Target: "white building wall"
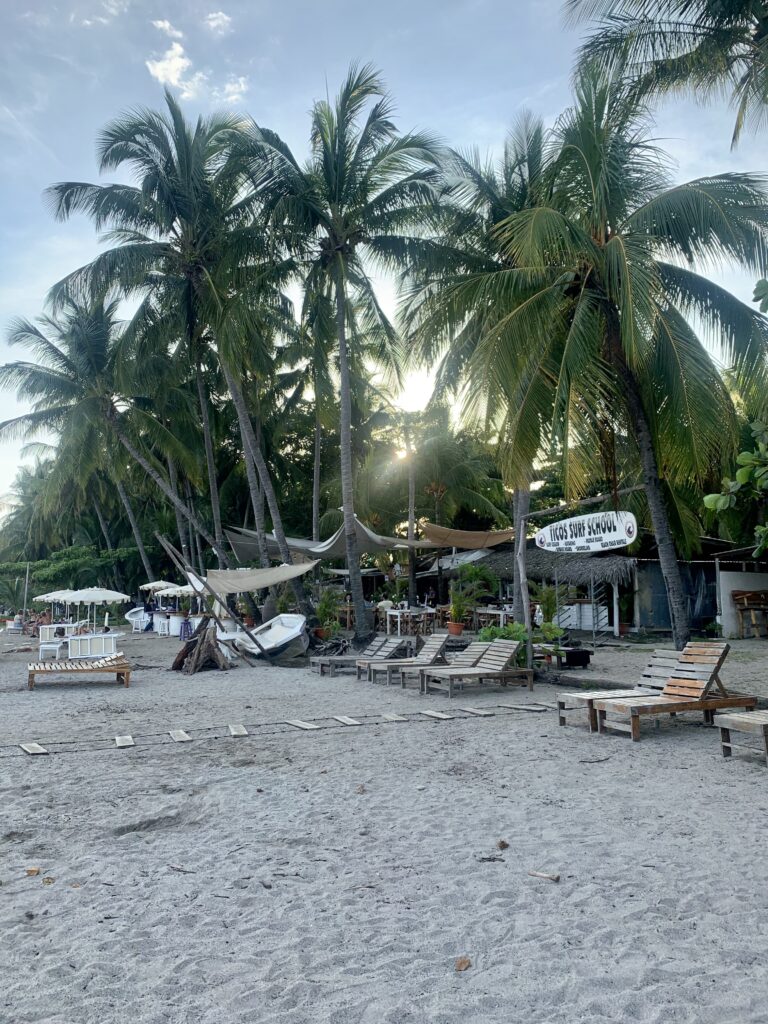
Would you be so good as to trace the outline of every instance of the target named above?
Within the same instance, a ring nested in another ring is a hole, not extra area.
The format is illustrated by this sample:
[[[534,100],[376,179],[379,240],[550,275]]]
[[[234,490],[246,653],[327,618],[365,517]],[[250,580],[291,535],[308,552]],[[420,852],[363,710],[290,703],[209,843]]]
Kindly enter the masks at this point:
[[[717,618],[722,627],[722,635],[726,638],[739,637],[739,618],[730,593],[735,590],[746,590],[751,591],[768,590],[768,573],[721,571],[719,575],[721,613]]]

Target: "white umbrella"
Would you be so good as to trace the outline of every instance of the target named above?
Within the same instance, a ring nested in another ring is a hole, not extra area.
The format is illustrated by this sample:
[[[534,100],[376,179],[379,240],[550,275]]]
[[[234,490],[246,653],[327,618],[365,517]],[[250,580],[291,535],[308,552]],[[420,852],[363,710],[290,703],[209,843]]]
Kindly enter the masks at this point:
[[[191,585],[179,586],[174,585],[155,592],[156,597],[168,597],[173,598],[178,597],[193,596],[198,593]]]
[[[146,590],[151,592],[155,592],[176,587],[176,584],[166,581],[158,580],[143,584],[138,588],[141,590]]]
[[[74,591],[66,589],[54,591],[33,598],[33,601],[40,602],[54,601],[63,602],[71,602]]]
[[[96,587],[92,587],[71,591],[69,599],[72,602],[97,605],[111,603],[116,603],[131,600],[130,596],[123,593],[102,588]]]

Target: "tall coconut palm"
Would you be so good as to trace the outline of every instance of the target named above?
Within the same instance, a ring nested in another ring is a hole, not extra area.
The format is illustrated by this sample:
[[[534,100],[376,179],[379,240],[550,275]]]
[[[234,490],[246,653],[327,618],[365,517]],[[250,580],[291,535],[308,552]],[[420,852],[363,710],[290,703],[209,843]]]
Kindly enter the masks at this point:
[[[204,371],[208,347],[221,341],[223,309],[244,311],[254,300],[253,267],[257,282],[261,280],[264,248],[263,229],[253,222],[254,197],[248,188],[243,166],[231,151],[243,128],[235,115],[215,115],[190,126],[172,95],[166,91],[167,114],[145,109],[127,113],[107,125],[98,139],[99,169],[103,172],[125,167],[137,177],[136,185],[62,182],[47,190],[56,217],[64,220],[76,212],[88,213],[99,230],[107,227],[109,240],[118,243],[69,276],[54,290],[53,297],[73,291],[99,295],[109,288],[144,298],[136,316],[138,336],[154,327],[165,348],[180,338],[195,376],[202,425],[217,554],[225,565],[228,561],[221,536],[221,514]],[[269,506],[283,561],[290,561],[277,500],[265,463],[256,456],[255,463]],[[235,405],[242,410],[244,400],[235,374],[223,357],[222,366]],[[249,344],[247,325],[229,325],[231,336],[238,332],[240,343]],[[245,459],[253,456],[248,437],[242,438]],[[236,293],[248,287],[247,301]]]
[[[764,365],[768,348],[768,321],[693,268],[730,263],[755,271],[767,265],[768,190],[764,179],[746,174],[723,174],[673,187],[661,153],[650,143],[647,112],[619,75],[586,66],[576,84],[575,105],[559,119],[553,131],[550,202],[509,215],[497,228],[498,243],[513,267],[502,275],[480,273],[450,289],[458,309],[473,309],[479,301],[495,303],[504,312],[481,339],[472,358],[472,372],[485,376],[491,389],[504,397],[502,411],[509,440],[509,461],[513,470],[530,465],[541,445],[541,423],[549,420],[551,437],[563,454],[568,482],[571,454],[593,452],[599,466],[607,430],[631,438],[636,448],[669,601],[674,639],[679,647],[689,638],[688,611],[667,510],[667,484],[705,481],[736,441],[733,408],[712,356],[691,323],[696,323],[717,356],[743,373]]]
[[[117,302],[84,305],[69,300],[64,301],[57,317],[42,317],[38,326],[22,319],[13,322],[8,337],[9,343],[27,347],[34,361],[15,361],[0,367],[0,388],[14,388],[18,396],[32,404],[32,411],[0,423],[0,436],[30,438],[51,433],[62,438],[51,473],[48,494],[56,493],[55,481],[65,481],[72,477],[85,478],[103,466],[103,455],[111,443],[118,442],[135,464],[139,465],[170,502],[215,551],[216,541],[201,523],[195,511],[185,504],[162,476],[155,459],[145,442],[159,443],[182,463],[188,456],[169,431],[119,389],[117,364],[118,342]]]
[[[756,131],[768,122],[768,5],[767,0],[566,0],[566,10],[575,22],[595,22],[597,31],[582,47],[582,58],[625,62],[627,73],[635,79],[636,86],[644,93],[686,90],[699,99],[729,95],[736,112],[732,143],[736,144],[747,122]]]
[[[398,134],[391,118],[392,106],[377,72],[371,66],[352,67],[333,104],[327,101],[316,102],[312,108],[310,138],[312,154],[308,162],[302,166],[276,133],[256,127],[253,138],[253,172],[265,213],[274,228],[283,232],[288,245],[304,266],[304,284],[309,293],[322,294],[331,289],[334,299],[339,368],[340,414],[340,470],[347,562],[358,637],[371,632],[364,601],[355,528],[349,335],[352,309],[356,309],[361,330],[381,329],[394,347],[398,340],[379,303],[370,274],[373,267],[388,270],[401,268],[416,251],[416,238],[434,201],[436,140],[424,134]]]

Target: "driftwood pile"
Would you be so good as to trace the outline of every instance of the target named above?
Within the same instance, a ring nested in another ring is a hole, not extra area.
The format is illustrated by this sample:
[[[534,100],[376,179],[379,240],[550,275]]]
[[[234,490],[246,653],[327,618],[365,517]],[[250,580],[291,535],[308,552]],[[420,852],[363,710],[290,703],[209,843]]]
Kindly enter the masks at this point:
[[[191,638],[185,644],[176,656],[172,665],[172,670],[191,674],[208,670],[227,670],[230,666],[230,662],[220,650],[217,638],[216,624],[212,621],[210,616],[204,616]]]

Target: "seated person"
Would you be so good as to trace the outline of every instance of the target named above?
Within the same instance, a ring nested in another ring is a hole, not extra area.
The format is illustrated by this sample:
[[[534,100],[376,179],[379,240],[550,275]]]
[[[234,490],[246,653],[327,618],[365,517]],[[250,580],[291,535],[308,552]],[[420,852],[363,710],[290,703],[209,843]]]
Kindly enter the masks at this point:
[[[57,639],[61,639],[65,638],[65,628],[62,626],[55,627],[54,636]]]

